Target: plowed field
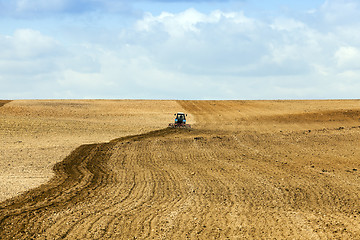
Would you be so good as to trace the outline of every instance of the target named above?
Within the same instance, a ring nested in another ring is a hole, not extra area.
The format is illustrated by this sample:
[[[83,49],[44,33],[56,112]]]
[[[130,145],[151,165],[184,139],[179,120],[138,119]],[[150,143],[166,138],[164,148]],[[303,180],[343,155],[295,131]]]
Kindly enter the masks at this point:
[[[360,101],[344,101],[182,101],[165,103],[191,114],[190,123],[195,123],[192,130],[161,128],[151,130],[148,122],[140,121],[131,125],[133,133],[143,122],[147,131],[132,135],[119,133],[120,137],[107,142],[81,145],[63,160],[54,165],[54,177],[43,185],[0,203],[0,237],[4,239],[228,239],[360,239]],[[163,107],[155,106],[149,110],[160,114]],[[166,122],[164,117],[155,124]],[[1,107],[11,106],[12,102]],[[173,108],[167,107],[169,113]]]

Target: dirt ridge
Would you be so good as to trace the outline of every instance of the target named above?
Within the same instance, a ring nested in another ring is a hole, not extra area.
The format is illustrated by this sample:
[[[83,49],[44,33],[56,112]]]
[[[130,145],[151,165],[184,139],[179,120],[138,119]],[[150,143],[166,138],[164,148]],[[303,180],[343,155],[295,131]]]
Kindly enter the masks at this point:
[[[4,106],[6,104],[11,102],[13,100],[0,100],[0,107]]]
[[[28,223],[32,222],[37,215],[45,214],[53,209],[57,211],[83,201],[88,197],[87,191],[97,187],[103,178],[107,178],[110,173],[105,166],[110,155],[107,152],[116,145],[121,144],[129,144],[151,138],[162,137],[168,135],[172,135],[181,132],[190,132],[193,130],[183,129],[174,129],[166,128],[142,134],[133,135],[115,139],[107,143],[92,144],[80,146],[61,162],[57,163],[54,167],[55,176],[47,183],[25,193],[21,195],[0,203],[0,226],[3,226],[0,236],[8,236],[4,238],[12,239],[15,233],[16,238],[21,238],[34,237],[39,229],[29,230],[28,226],[24,225],[21,228],[8,222],[21,220]],[[24,231],[27,235],[21,235]],[[68,234],[64,234],[60,237],[64,237]]]

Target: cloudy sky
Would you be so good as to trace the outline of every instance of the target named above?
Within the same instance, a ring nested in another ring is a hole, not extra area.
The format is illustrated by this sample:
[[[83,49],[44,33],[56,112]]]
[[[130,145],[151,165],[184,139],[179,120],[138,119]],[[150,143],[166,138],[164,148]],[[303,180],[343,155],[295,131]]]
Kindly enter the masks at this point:
[[[0,99],[66,98],[167,99],[321,99],[360,98],[360,0],[307,0],[299,1],[277,0],[123,0],[0,0]]]

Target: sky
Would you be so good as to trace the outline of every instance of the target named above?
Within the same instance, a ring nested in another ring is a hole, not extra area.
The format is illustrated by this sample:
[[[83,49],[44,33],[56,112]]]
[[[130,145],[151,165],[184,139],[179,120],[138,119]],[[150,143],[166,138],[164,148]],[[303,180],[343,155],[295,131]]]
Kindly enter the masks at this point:
[[[120,0],[0,0],[0,99],[231,99],[251,100],[260,99],[360,99],[360,0],[306,0],[300,1],[278,0],[136,0],[129,1]]]

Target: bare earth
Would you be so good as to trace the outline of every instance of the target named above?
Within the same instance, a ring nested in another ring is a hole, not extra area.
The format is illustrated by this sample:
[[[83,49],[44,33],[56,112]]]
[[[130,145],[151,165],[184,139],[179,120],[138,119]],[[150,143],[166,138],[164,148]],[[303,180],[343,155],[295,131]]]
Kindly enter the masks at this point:
[[[171,120],[174,112],[181,107],[176,102],[158,101],[130,101],[82,100],[50,101],[46,100],[36,101],[13,101],[0,108],[0,134],[1,138],[0,157],[0,201],[30,189],[48,181],[53,175],[52,167],[56,163],[61,161],[75,149],[82,144],[105,142],[118,137],[142,133],[162,128]]]
[[[0,107],[0,132],[1,136],[0,163],[0,195],[4,201],[0,204],[0,235],[2,239],[98,239],[102,238],[119,239],[325,239],[359,239],[360,233],[360,124],[360,101],[354,100],[330,101],[129,101],[80,100],[54,101],[12,101]],[[190,114],[188,122],[193,123],[193,130],[165,128],[176,111],[184,111]]]

